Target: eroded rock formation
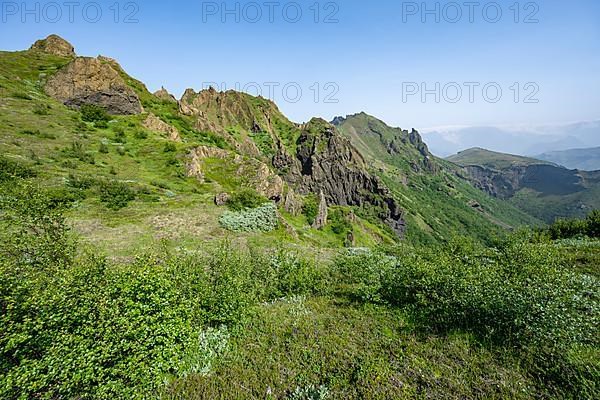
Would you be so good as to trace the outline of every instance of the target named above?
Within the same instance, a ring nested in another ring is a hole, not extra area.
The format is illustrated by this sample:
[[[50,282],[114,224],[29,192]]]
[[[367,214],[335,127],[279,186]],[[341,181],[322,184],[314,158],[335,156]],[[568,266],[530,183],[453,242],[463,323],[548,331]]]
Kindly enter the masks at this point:
[[[44,89],[48,95],[62,102],[66,105],[74,108],[78,108],[85,104],[92,104],[100,106],[106,109],[108,113],[116,115],[128,115],[141,113],[143,109],[140,101],[135,92],[131,89],[113,66],[96,58],[78,57],[61,69],[49,79]]]
[[[50,54],[63,57],[75,57],[75,52],[74,47],[67,41],[57,35],[52,34],[45,39],[38,40],[31,46],[30,50],[38,50]]]

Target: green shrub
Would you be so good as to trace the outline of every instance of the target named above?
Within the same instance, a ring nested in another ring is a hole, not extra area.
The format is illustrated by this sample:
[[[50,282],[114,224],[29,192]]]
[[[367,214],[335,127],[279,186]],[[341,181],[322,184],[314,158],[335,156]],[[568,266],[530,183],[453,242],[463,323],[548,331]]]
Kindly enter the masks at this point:
[[[36,104],[33,109],[33,113],[37,115],[44,116],[49,115],[49,110],[52,108],[48,105],[40,104]]]
[[[120,127],[115,127],[114,131],[115,135],[114,138],[115,142],[123,144],[127,142],[127,140],[126,133],[124,129]]]
[[[305,197],[303,206],[302,211],[306,218],[309,225],[313,225],[315,221],[319,211],[319,201],[316,195],[312,194]]]
[[[83,143],[79,141],[73,141],[70,148],[63,149],[63,152],[66,156],[78,159],[79,161],[91,164],[95,164],[95,160],[93,154],[87,152]]]
[[[132,201],[136,199],[136,193],[130,186],[125,183],[114,181],[104,181],[99,185],[100,199],[108,208],[116,211],[126,207]]]
[[[146,139],[148,138],[148,134],[145,130],[139,129],[135,131],[134,136],[137,139],[141,140]]]
[[[164,147],[163,152],[168,153],[175,152],[177,151],[177,147],[174,143],[170,142],[166,142]]]
[[[108,124],[107,121],[102,120],[94,122],[94,127],[100,129],[106,129],[108,128]]]
[[[584,236],[588,236],[594,238],[600,238],[600,210],[596,210],[591,212],[586,219],[560,219],[556,221],[545,230],[553,240],[562,239],[566,239]]]
[[[49,271],[58,265],[65,265],[71,262],[74,252],[74,248],[62,213],[69,200],[65,199],[64,192],[51,192],[25,182],[16,181],[3,188],[0,198],[0,256],[0,263],[5,262],[12,266],[16,265],[26,268],[21,271],[18,268],[14,271],[17,275],[21,272],[27,276],[29,267],[34,271]]]
[[[103,154],[108,154],[109,152],[109,148],[107,144],[103,142],[101,142],[99,148],[99,152]]]
[[[80,107],[81,119],[86,122],[90,122],[93,123],[102,121],[106,122],[110,121],[110,117],[104,108],[93,104],[85,104]]]
[[[594,238],[600,238],[600,210],[596,210],[589,214],[586,220],[587,228],[586,232],[589,237]]]
[[[268,203],[260,207],[237,212],[227,211],[220,217],[219,222],[225,229],[236,232],[268,232],[277,228],[278,224],[277,207],[272,203]]]
[[[337,209],[329,214],[329,222],[332,230],[335,234],[340,235],[346,235],[352,231],[352,225],[348,219],[347,214],[343,210]]]
[[[97,179],[85,176],[77,176],[73,174],[69,174],[67,181],[67,185],[72,188],[83,190],[86,190],[91,188],[97,184]]]
[[[255,190],[246,189],[232,194],[227,202],[227,206],[233,211],[241,211],[249,209],[257,208],[269,201],[263,196],[259,195]]]
[[[11,160],[3,156],[0,156],[0,183],[10,181],[18,178],[25,179],[31,178],[37,175],[35,171],[21,163],[16,161]]]

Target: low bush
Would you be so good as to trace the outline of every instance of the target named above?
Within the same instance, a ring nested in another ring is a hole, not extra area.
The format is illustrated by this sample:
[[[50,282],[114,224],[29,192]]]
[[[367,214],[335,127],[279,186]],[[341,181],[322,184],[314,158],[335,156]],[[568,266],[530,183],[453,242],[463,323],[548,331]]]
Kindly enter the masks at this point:
[[[277,228],[278,224],[277,207],[272,203],[267,203],[260,207],[237,212],[227,211],[220,217],[219,222],[225,229],[236,232],[268,232]]]
[[[315,221],[319,211],[319,201],[316,195],[310,194],[304,198],[304,204],[303,202],[302,213],[306,218],[309,225],[313,225]]]
[[[600,210],[595,210],[588,215],[586,219],[560,219],[556,221],[546,229],[544,231],[548,233],[553,240],[562,239],[566,239],[578,237],[587,236],[594,238],[600,238]]]
[[[104,181],[99,184],[100,200],[102,202],[110,209],[117,211],[123,208],[127,207],[128,203],[136,199],[136,191],[128,185],[128,184],[116,181]]]
[[[85,104],[80,107],[80,112],[82,121],[89,122],[93,123],[102,121],[106,122],[110,121],[110,117],[104,108],[96,105],[90,104]]]
[[[233,211],[241,211],[249,209],[257,208],[267,203],[268,201],[265,197],[260,195],[255,191],[248,189],[246,189],[232,194],[227,203],[227,207]]]
[[[29,167],[20,162],[15,161],[7,158],[3,156],[0,156],[0,183],[10,181],[18,178],[25,179],[31,178],[37,175],[35,171]]]

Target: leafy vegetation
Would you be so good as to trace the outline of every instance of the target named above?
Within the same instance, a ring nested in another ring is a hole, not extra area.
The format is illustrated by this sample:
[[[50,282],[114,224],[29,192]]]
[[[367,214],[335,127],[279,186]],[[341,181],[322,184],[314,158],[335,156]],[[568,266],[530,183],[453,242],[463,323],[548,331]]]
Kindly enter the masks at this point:
[[[105,124],[111,119],[105,109],[99,106],[91,104],[83,104],[80,109],[81,117],[82,121],[95,123],[104,122]],[[104,125],[105,127],[108,125]]]
[[[577,237],[587,236],[591,238],[600,238],[600,211],[596,210],[589,214],[586,219],[559,219],[545,230],[553,240],[562,239],[569,239]]]
[[[345,132],[357,145],[406,211],[408,240],[400,244],[377,223],[381,208],[330,206],[328,227],[319,231],[311,228],[318,209],[318,198],[307,195],[301,215],[289,213],[248,189],[253,167],[244,172],[229,159],[209,158],[199,165],[204,179],[186,173],[189,151],[201,144],[233,150],[220,134],[195,130],[193,118],[178,113],[177,104],[151,96],[142,84],[118,70],[140,98],[145,109],[178,129],[183,140],[175,145],[143,127],[144,115],[105,117],[101,110],[73,111],[43,94],[43,79],[69,61],[39,52],[0,53],[0,134],[0,254],[0,399],[238,398],[307,399],[433,398],[496,399],[600,398],[599,307],[600,248],[597,211],[582,221],[561,221],[551,227],[507,233],[508,228],[540,222],[468,185],[448,162],[426,159],[414,134],[361,117],[357,127],[379,130],[360,135]],[[254,112],[269,111],[273,130],[292,156],[300,130],[265,100],[242,96]],[[255,133],[231,130],[242,139],[249,136],[268,157],[274,149],[266,132]],[[226,213],[213,204],[215,193],[233,192]],[[468,234],[469,238],[454,238],[457,232]],[[344,245],[369,247],[339,249]]]
[[[250,209],[246,209],[237,212],[227,211],[220,217],[219,222],[225,229],[235,232],[268,232],[276,229],[278,224],[277,209],[273,203],[265,203],[261,207]]]
[[[227,206],[233,211],[241,211],[249,209],[257,208],[267,203],[267,199],[263,196],[259,195],[255,190],[246,189],[233,193],[227,201]]]

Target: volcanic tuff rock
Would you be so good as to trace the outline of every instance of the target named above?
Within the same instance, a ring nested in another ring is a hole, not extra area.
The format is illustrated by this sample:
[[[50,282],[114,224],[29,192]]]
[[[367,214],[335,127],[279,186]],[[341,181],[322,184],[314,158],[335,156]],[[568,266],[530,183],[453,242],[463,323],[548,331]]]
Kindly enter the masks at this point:
[[[296,155],[292,156],[282,146],[273,160],[274,166],[281,171],[289,184],[303,194],[323,192],[326,203],[345,206],[373,206],[377,208],[381,219],[400,236],[404,234],[405,226],[403,211],[391,194],[389,190],[378,177],[370,175],[366,167],[365,161],[356,148],[336,131],[335,127],[321,119],[315,118],[303,127],[302,132],[297,142]]]
[[[513,197],[520,189],[527,188],[548,195],[566,195],[585,190],[583,179],[580,172],[550,165],[537,164],[539,165],[519,165],[511,166],[501,170],[474,165],[468,165],[463,167],[468,177],[476,187],[495,197],[506,199]]]
[[[163,87],[161,87],[161,89],[155,92],[154,95],[155,96],[160,99],[164,101],[167,101],[175,103],[177,102],[176,98],[171,94]]]
[[[46,53],[64,57],[75,57],[75,52],[74,47],[68,42],[62,38],[55,34],[49,36],[45,39],[38,40],[31,46],[30,50],[37,50],[42,51]]]
[[[250,136],[259,133],[263,133],[273,141],[277,140],[276,129],[274,125],[276,121],[285,119],[274,103],[264,98],[251,96],[245,93],[233,91],[219,92],[212,87],[197,93],[192,89],[187,89],[179,102],[179,109],[182,114],[195,117],[196,121],[195,127],[201,131],[209,131],[217,133],[227,140],[230,145],[243,154],[255,157],[263,155]]]
[[[216,148],[204,146],[199,146],[192,150],[188,156],[187,171],[188,176],[196,178],[203,183],[205,179],[205,160],[210,159],[218,159],[225,160],[229,163],[237,168],[236,173],[238,176],[243,177],[246,182],[246,186],[253,188],[260,194],[272,200],[278,201],[282,200],[285,185],[283,179],[271,171],[267,165],[258,160],[250,158],[245,158],[235,153]]]
[[[116,115],[128,115],[141,113],[143,109],[139,99],[135,92],[129,87],[115,68],[108,63],[96,58],[78,57],[61,69],[46,82],[45,90],[48,95],[71,107],[78,108],[85,104],[94,104],[105,108],[108,113]]]
[[[320,200],[319,204],[318,213],[315,219],[313,226],[316,229],[323,229],[327,225],[328,213],[327,201],[322,190],[320,193]]]
[[[178,130],[174,127],[166,123],[159,118],[155,114],[149,113],[148,117],[144,120],[143,125],[146,129],[156,132],[165,134],[170,140],[179,142],[181,139]]]

